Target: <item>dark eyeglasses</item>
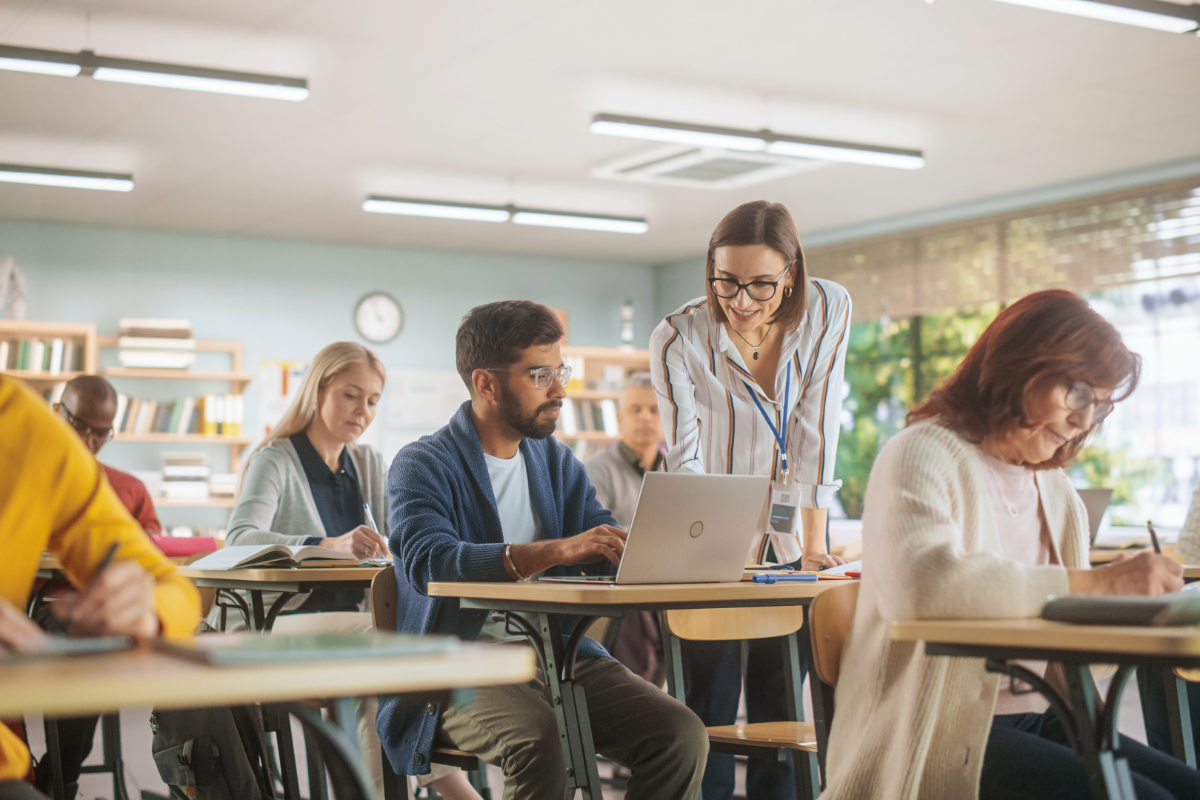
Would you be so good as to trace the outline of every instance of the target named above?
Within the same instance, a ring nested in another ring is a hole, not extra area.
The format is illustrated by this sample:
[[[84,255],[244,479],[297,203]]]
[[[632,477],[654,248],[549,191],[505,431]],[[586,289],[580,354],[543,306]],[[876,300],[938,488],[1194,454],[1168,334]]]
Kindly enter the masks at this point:
[[[565,388],[569,382],[572,374],[572,369],[569,365],[556,368],[542,367],[538,368],[522,369],[498,368],[486,368],[487,371],[498,372],[525,373],[532,376],[536,388],[543,389],[550,387],[553,380],[557,379],[561,385]]]
[[[757,301],[767,301],[774,297],[778,289],[778,285],[790,270],[790,264],[774,282],[761,280],[743,283],[730,279],[710,277],[708,281],[714,292],[719,297],[725,299],[733,299],[744,289],[750,298]]]
[[[1111,413],[1116,405],[1110,400],[1100,400],[1097,396],[1094,388],[1086,383],[1078,381],[1071,385],[1066,395],[1065,401],[1067,408],[1078,413],[1085,410],[1090,406],[1094,406],[1092,421],[1093,426],[1098,425]]]
[[[86,438],[93,437],[101,441],[106,443],[110,441],[114,438],[114,431],[112,427],[104,428],[93,428],[79,419],[69,410],[65,404],[60,402],[59,406],[66,420],[77,433],[82,437]]]

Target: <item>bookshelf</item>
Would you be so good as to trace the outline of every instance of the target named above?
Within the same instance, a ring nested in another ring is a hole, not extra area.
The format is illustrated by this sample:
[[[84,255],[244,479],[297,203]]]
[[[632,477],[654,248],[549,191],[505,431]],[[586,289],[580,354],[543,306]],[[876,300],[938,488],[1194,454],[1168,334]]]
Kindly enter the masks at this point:
[[[14,345],[24,341],[52,342],[56,339],[71,343],[77,353],[74,365],[68,364],[54,372],[44,369],[6,369],[7,364],[0,364],[0,373],[24,380],[36,392],[43,393],[57,383],[69,381],[76,376],[95,372],[97,361],[97,339],[95,325],[88,323],[69,323],[23,320],[10,320],[0,319],[0,342],[9,342],[11,352]],[[16,365],[16,353],[12,351],[8,361]],[[70,369],[76,365],[81,369]]]
[[[574,401],[587,401],[598,402],[606,400],[616,401],[620,394],[617,389],[611,388],[613,368],[620,367],[622,379],[632,373],[649,370],[649,351],[632,349],[564,346],[562,350],[564,360],[575,365],[583,364],[582,376],[573,375],[572,384],[568,386],[567,397]],[[555,434],[559,439],[571,445],[582,458],[588,453],[600,450],[617,440],[603,431],[591,430],[579,430],[570,434],[558,429]],[[582,387],[575,383],[575,378],[582,378]]]

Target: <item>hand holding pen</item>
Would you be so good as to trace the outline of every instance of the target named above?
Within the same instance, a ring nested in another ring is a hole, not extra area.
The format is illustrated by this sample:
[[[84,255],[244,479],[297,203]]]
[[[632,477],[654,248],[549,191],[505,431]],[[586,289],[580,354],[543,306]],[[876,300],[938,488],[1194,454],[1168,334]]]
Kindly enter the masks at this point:
[[[127,635],[145,639],[155,638],[160,630],[156,611],[154,578],[134,560],[113,562],[119,546],[113,543],[92,573],[83,591],[68,594],[56,601],[54,610],[70,636],[100,636]]]

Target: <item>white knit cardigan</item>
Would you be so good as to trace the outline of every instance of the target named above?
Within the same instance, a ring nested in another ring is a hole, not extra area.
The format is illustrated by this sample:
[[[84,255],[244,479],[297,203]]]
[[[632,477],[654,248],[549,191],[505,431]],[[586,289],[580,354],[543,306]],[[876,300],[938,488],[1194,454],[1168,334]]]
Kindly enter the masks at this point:
[[[1036,473],[1041,505],[1059,565],[1029,566],[1003,558],[982,466],[971,442],[936,422],[921,422],[902,431],[886,444],[873,467],[866,492],[863,525],[864,574],[850,637],[843,655],[827,761],[829,781],[821,800],[932,800],[977,798],[982,763],[1000,678],[985,671],[982,659],[925,656],[923,644],[890,641],[888,623],[898,620],[1012,618],[1036,617],[1048,598],[1068,592],[1067,568],[1087,568],[1088,529],[1085,509],[1063,469]]]

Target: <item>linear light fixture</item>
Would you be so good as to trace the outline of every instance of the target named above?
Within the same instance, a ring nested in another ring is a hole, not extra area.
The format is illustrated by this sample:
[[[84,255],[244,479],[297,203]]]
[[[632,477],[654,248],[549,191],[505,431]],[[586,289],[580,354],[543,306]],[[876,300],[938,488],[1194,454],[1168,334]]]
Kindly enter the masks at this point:
[[[97,56],[93,51],[83,50],[78,53],[0,45],[0,69],[5,69],[70,77],[81,76],[107,81],[291,101],[301,101],[310,96],[306,79],[102,56]]]
[[[646,233],[649,227],[645,219],[641,218],[522,208],[512,205],[500,206],[377,196],[369,196],[361,208],[368,212],[489,222],[511,222],[518,224],[632,234]]]
[[[0,164],[0,182],[5,182],[68,188],[74,188],[123,192],[132,191],[134,184],[132,174],[84,171],[10,164]]]
[[[766,130],[754,131],[600,113],[594,116],[590,129],[593,133],[639,139],[673,142],[687,145],[717,147],[748,152],[762,151],[782,156],[918,170],[926,164],[921,151],[833,140],[785,135]]]
[[[999,0],[1010,4],[1028,7],[1176,33],[1200,33],[1200,4],[1185,5],[1159,0]]]

